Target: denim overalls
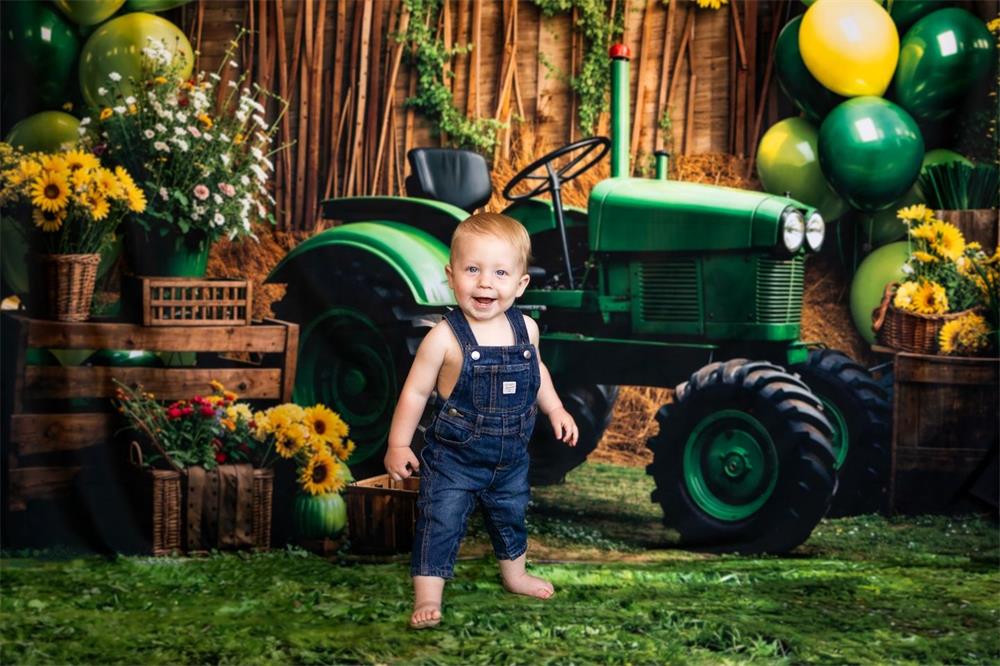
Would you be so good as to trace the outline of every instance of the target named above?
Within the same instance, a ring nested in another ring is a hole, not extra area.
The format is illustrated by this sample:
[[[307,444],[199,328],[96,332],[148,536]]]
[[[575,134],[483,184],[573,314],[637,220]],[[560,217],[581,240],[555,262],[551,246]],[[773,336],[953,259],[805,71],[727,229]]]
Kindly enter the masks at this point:
[[[427,427],[421,458],[421,483],[418,504],[418,516],[411,560],[411,575],[452,578],[454,565],[469,516],[478,499],[497,559],[514,560],[527,550],[525,514],[529,497],[527,445],[534,426],[540,375],[536,349],[531,345],[522,314],[514,306],[505,312],[516,338],[513,346],[479,346],[463,313],[457,307],[445,316],[463,351],[463,365],[455,387]]]

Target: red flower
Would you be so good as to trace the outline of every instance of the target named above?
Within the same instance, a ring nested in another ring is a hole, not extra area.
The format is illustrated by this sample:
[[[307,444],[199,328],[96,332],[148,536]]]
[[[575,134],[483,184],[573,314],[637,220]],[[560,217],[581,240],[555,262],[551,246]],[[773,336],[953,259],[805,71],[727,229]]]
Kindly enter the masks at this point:
[[[183,411],[175,407],[172,407],[167,410],[167,417],[170,419],[178,419],[183,415]]]
[[[215,411],[212,406],[208,405],[202,405],[200,409],[200,414],[205,417],[212,417],[215,415]]]
[[[186,107],[189,105],[189,101],[187,97],[179,97],[178,100],[178,105],[181,107]]]
[[[225,463],[227,456],[223,453],[220,452],[215,454],[215,458],[216,462],[220,464]]]
[[[189,407],[185,407],[181,410],[182,412],[182,416],[188,416],[192,414],[193,412],[193,408],[188,406]]]

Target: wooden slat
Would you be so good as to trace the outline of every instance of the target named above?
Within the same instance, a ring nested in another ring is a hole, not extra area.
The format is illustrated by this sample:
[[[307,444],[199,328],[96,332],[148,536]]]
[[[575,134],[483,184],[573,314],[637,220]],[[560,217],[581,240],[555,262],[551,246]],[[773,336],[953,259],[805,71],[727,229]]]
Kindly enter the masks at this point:
[[[28,320],[27,346],[60,349],[95,349],[106,348],[113,342],[115,349],[162,351],[188,351],[249,352],[274,353],[283,351],[287,334],[287,324],[267,324],[248,326],[238,326],[212,325],[193,328],[181,335],[167,327],[144,327],[136,324],[114,323],[65,323],[41,320]]]
[[[975,385],[996,386],[1000,377],[1000,359],[962,358],[900,353],[896,356],[894,373],[896,383],[921,383],[963,385]]]
[[[17,455],[26,456],[65,451],[79,450],[107,442],[113,433],[117,416],[112,413],[76,413],[74,414],[15,414],[11,416],[11,430],[10,441]]]
[[[960,448],[907,447],[900,447],[896,453],[896,471],[902,471],[923,470],[937,473],[956,472],[970,472],[976,468],[987,454],[987,449]]]
[[[293,323],[286,326],[287,336],[287,352],[285,358],[285,362],[281,384],[281,402],[289,402],[292,400],[292,395],[294,386],[297,367],[297,356],[299,340],[299,327]]]
[[[140,385],[161,400],[175,400],[210,392],[209,385],[212,380],[217,380],[244,398],[279,399],[282,393],[282,369],[237,368],[215,369],[90,367],[57,367],[29,366],[25,371],[24,394],[27,399],[109,398],[115,395],[115,387],[111,380],[115,378],[128,385]]]
[[[9,470],[10,496],[8,502],[8,509],[13,511],[26,509],[26,501],[37,499],[55,499],[66,495],[70,492],[75,478],[81,467],[23,467]]]

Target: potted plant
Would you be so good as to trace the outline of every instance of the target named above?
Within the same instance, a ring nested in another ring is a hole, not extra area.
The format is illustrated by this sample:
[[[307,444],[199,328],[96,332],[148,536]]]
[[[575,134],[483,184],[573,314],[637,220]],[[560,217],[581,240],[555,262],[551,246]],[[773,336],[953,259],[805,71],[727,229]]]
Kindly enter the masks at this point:
[[[113,241],[115,229],[127,213],[139,214],[146,210],[147,202],[142,189],[136,185],[128,170],[122,167],[106,168],[96,154],[80,148],[54,153],[21,153],[5,143],[0,143],[0,203],[4,216],[13,218],[15,227],[24,235],[33,254],[29,264],[39,284],[31,290],[36,311],[61,321],[86,321],[89,317],[101,248]]]
[[[886,286],[882,306],[875,311],[874,329],[884,344],[901,350],[929,354],[937,353],[970,355],[986,351],[995,339],[1000,313],[998,290],[1000,286],[1000,246],[989,256],[977,242],[967,243],[958,228],[935,217],[935,213],[922,204],[900,209],[897,216],[907,225],[910,257],[903,267],[906,280]]]
[[[298,536],[307,539],[320,539],[338,536],[346,526],[347,518],[345,503],[340,493],[353,479],[345,462],[354,450],[354,443],[348,439],[348,427],[338,415],[322,405],[304,408],[291,403],[286,403],[254,415],[255,432],[258,439],[274,449],[280,457],[295,460],[299,491],[294,502],[293,519]]]
[[[126,228],[125,254],[134,274],[189,277],[204,277],[209,249],[217,238],[254,238],[253,223],[273,219],[268,207],[275,202],[267,189],[274,167],[272,142],[288,103],[260,87],[247,84],[245,72],[234,79],[228,74],[238,66],[232,58],[240,37],[232,41],[218,72],[200,72],[189,78],[185,76],[185,56],[152,39],[142,53],[141,80],[124,82],[120,74],[112,71],[102,94],[114,100],[114,105],[95,110],[80,122],[84,141],[133,173],[149,202],[143,214],[133,216]],[[270,124],[264,117],[269,99],[278,100],[279,117]]]

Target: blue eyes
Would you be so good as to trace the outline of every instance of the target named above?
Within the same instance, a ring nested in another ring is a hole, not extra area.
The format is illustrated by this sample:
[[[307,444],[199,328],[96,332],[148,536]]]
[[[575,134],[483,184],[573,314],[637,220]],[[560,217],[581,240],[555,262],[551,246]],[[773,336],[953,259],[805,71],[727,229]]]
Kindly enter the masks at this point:
[[[498,269],[495,274],[499,277],[507,277],[509,274],[509,272],[503,269]],[[471,274],[475,274],[479,273],[479,268],[475,266],[470,266],[465,270]]]

